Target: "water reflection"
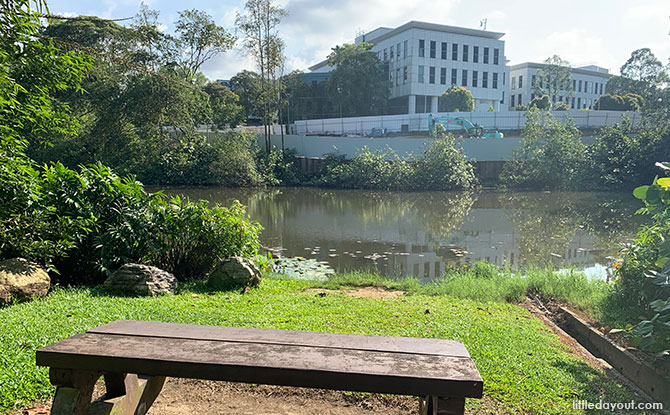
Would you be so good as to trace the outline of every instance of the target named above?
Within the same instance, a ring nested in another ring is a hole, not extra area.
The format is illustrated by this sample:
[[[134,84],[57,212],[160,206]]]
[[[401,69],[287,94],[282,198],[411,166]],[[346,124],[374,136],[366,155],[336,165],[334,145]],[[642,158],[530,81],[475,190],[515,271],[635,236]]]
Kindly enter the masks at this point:
[[[607,264],[607,257],[614,254],[617,241],[635,232],[641,218],[633,216],[638,203],[627,194],[575,193],[426,192],[412,193],[300,188],[246,189],[206,188],[174,188],[166,192],[228,205],[236,198],[248,206],[249,215],[264,226],[262,241],[265,246],[281,248],[284,256],[301,256],[328,262],[336,270],[373,270],[389,276],[412,275],[422,279],[434,279],[448,266],[477,261],[482,261],[519,268],[532,264],[592,268]]]

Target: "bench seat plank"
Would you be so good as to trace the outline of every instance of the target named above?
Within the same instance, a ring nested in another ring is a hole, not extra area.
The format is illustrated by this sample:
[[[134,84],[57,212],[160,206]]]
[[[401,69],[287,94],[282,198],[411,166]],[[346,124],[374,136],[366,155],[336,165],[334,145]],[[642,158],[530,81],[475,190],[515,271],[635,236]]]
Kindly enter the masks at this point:
[[[252,343],[281,344],[300,346],[310,346],[362,350],[450,356],[461,357],[471,357],[462,343],[458,341],[436,339],[380,336],[283,330],[232,327],[189,325],[174,323],[152,322],[129,320],[118,320],[88,331],[88,333],[128,335],[203,340],[216,340]]]
[[[108,334],[90,332],[73,336],[41,349],[37,353],[37,365],[57,368],[132,373],[156,376],[166,376],[333,389],[423,396],[430,395],[449,397],[482,397],[483,383],[470,357],[389,352],[287,344],[241,342],[235,341]]]

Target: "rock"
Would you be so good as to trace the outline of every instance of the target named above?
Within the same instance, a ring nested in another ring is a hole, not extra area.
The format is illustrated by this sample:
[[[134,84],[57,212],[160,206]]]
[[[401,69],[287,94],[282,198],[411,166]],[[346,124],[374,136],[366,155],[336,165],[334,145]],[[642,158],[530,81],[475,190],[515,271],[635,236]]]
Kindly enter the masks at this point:
[[[177,279],[171,273],[155,267],[139,264],[130,263],[124,265],[108,277],[103,285],[109,291],[132,295],[143,296],[153,296],[163,294],[175,293],[177,288]]]
[[[50,278],[45,269],[37,264],[22,258],[14,258],[0,261],[0,305],[4,305],[14,301],[27,301],[37,297],[45,297],[50,287]]]
[[[254,262],[248,259],[237,256],[224,260],[210,275],[206,283],[212,287],[225,289],[237,286],[255,287],[259,285],[262,277],[261,272]]]

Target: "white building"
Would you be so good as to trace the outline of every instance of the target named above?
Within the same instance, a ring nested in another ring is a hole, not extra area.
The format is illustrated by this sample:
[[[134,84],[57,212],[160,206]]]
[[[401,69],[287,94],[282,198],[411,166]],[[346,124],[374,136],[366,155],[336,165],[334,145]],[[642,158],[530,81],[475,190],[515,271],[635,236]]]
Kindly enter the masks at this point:
[[[420,22],[411,21],[394,29],[381,27],[355,38],[356,43],[368,42],[373,44],[372,51],[379,55],[380,60],[389,64],[391,107],[397,109],[394,113],[425,113],[438,111],[438,97],[453,85],[464,86],[471,92],[475,100],[475,111],[487,111],[492,105],[495,110],[505,107],[508,75],[502,33]],[[327,72],[333,69],[325,60],[309,68],[312,72]]]
[[[607,69],[593,65],[572,68],[572,84],[574,92],[571,96],[563,92],[551,97],[552,102],[566,102],[571,109],[579,109],[592,108],[598,97],[606,92],[606,83],[612,76]],[[545,65],[536,63],[526,62],[510,67],[509,97],[508,108],[513,109],[519,105],[525,105],[538,95],[533,92],[533,85],[536,81],[537,72]]]

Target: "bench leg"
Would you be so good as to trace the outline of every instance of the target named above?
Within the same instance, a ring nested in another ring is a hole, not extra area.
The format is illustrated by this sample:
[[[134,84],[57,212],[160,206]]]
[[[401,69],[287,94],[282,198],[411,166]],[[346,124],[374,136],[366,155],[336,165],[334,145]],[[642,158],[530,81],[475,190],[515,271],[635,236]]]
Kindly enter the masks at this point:
[[[420,415],[463,415],[464,413],[465,398],[445,398],[433,396],[428,396],[424,398],[420,398]]]
[[[145,415],[159,394],[165,382],[165,377],[158,376],[146,378],[141,378],[134,374],[106,373],[105,378],[107,393],[103,399],[93,402],[90,409],[89,415]]]
[[[90,407],[93,389],[97,380],[101,374],[97,372],[79,371],[74,370],[56,369],[50,368],[50,381],[57,388],[52,405],[51,415],[87,415]]]

